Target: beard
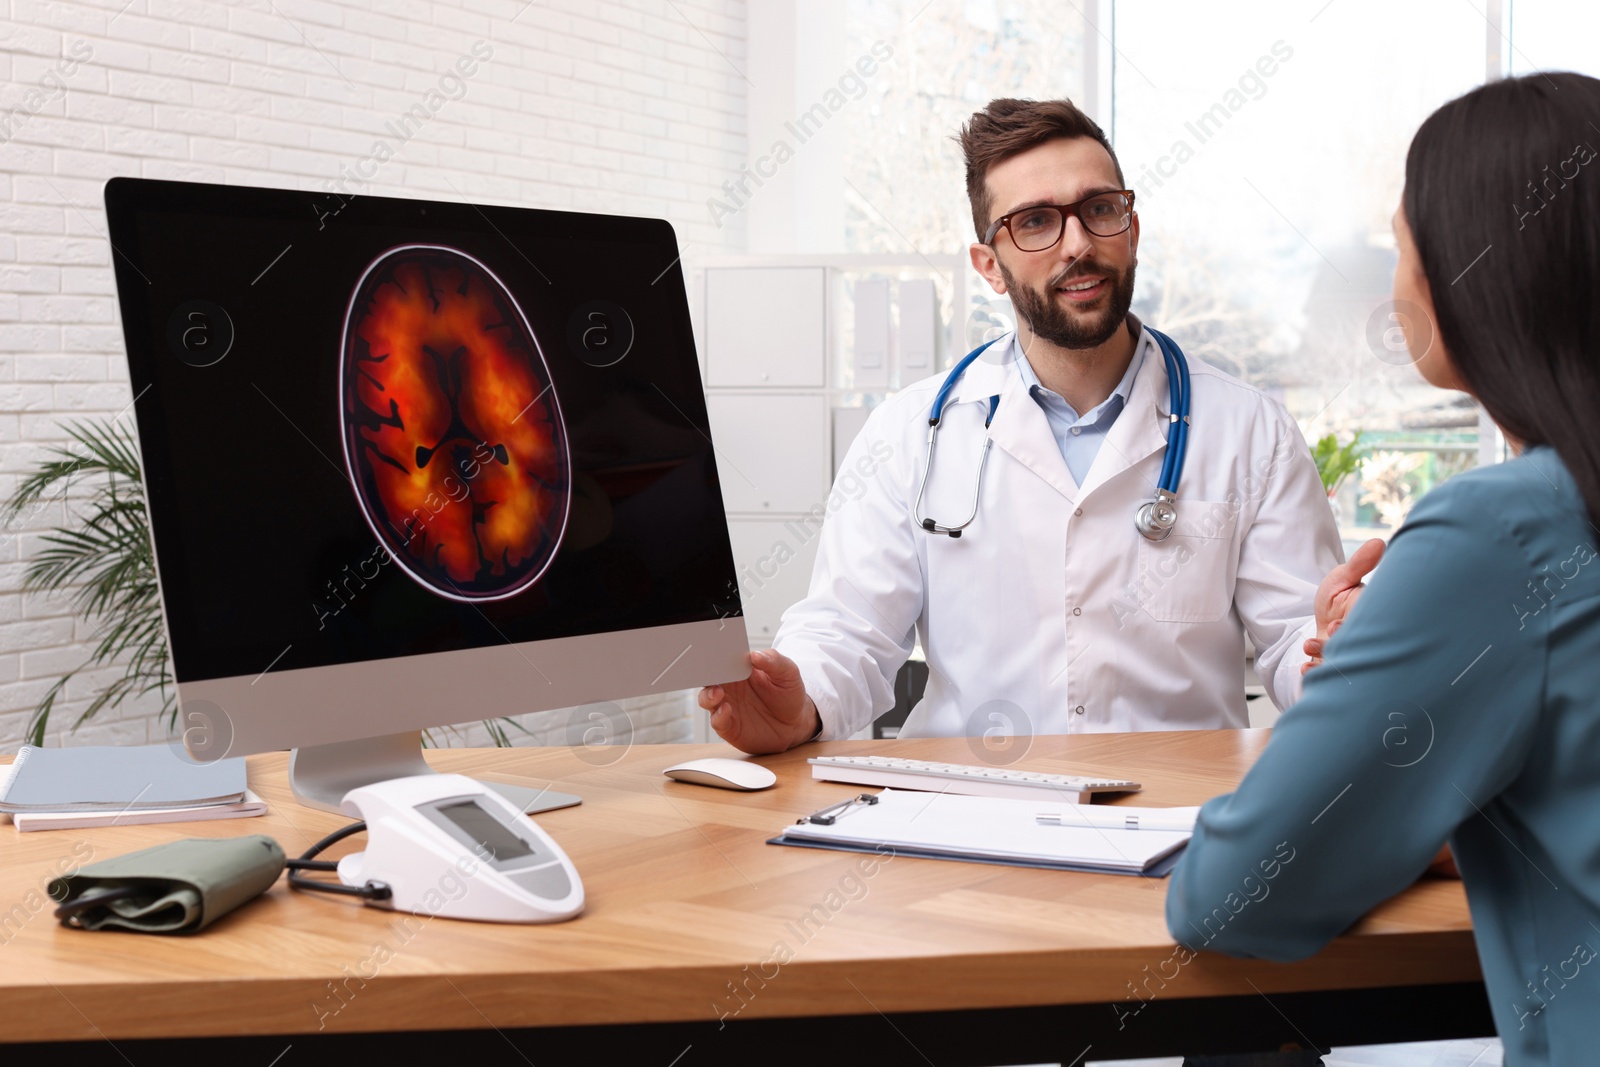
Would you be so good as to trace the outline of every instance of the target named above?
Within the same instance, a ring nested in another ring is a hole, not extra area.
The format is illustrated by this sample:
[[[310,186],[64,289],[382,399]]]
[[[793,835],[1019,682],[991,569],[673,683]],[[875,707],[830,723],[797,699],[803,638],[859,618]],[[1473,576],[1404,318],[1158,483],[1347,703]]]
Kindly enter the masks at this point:
[[[1069,268],[1066,273],[1053,279],[1043,291],[1019,284],[1002,263],[999,267],[1018,317],[1027,323],[1035,335],[1059,347],[1069,349],[1085,349],[1097,347],[1110,339],[1123,324],[1132,302],[1135,277],[1134,264],[1121,272],[1079,271]],[[1109,298],[1103,297],[1105,308],[1097,312],[1065,307],[1055,296],[1056,287],[1097,276],[1104,277],[1109,288]]]

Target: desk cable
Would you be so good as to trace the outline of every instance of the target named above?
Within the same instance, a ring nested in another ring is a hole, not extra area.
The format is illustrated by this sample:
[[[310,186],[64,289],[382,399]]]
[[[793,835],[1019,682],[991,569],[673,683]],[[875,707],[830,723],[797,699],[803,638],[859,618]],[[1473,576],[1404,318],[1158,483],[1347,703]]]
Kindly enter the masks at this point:
[[[307,877],[298,872],[305,871],[337,871],[337,862],[314,858],[337,842],[366,830],[367,822],[361,821],[347,825],[316,842],[299,857],[287,860],[288,882],[293,888],[357,897],[368,902],[391,900],[393,894],[390,886],[383,881],[369,880],[359,887],[327,882]]]

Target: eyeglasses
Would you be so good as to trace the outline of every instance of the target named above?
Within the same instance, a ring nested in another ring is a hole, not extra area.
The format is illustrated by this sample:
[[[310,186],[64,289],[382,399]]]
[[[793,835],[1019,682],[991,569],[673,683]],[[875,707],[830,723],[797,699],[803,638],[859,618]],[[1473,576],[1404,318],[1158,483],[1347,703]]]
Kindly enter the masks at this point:
[[[1022,251],[1033,252],[1051,249],[1061,240],[1069,213],[1077,217],[1087,232],[1100,237],[1114,236],[1127,230],[1131,224],[1134,193],[1131,189],[1100,193],[1075,203],[1064,205],[1040,205],[1023,209],[1000,217],[989,228],[982,243],[991,244],[1001,228],[1008,230],[1016,247]]]

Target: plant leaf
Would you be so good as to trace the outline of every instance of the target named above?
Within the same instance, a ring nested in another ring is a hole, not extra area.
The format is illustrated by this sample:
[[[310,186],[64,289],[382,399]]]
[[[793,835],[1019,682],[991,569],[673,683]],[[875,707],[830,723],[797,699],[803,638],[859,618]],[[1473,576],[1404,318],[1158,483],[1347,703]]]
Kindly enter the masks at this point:
[[[99,689],[72,726],[74,730],[104,709],[152,691],[161,691],[170,722],[175,721],[176,709],[144,497],[139,448],[131,430],[112,419],[94,419],[64,427],[72,444],[52,447],[39,467],[27,476],[0,509],[0,519],[10,524],[26,513],[33,516],[60,499],[68,521],[42,535],[43,546],[24,570],[23,593],[40,594],[68,591],[75,612],[96,626],[94,646],[85,662],[59,679],[38,703],[26,729],[30,743],[42,744],[51,715],[68,682],[81,671],[120,663],[124,674]],[[81,501],[69,497],[70,490],[81,484],[89,490]]]

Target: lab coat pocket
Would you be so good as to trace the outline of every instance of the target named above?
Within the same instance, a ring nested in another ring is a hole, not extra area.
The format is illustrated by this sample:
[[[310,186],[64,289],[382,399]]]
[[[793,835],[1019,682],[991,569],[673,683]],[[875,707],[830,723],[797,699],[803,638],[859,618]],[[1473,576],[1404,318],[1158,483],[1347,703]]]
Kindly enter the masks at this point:
[[[1226,616],[1233,599],[1237,565],[1235,546],[1236,512],[1222,501],[1179,500],[1179,518],[1171,536],[1159,543],[1139,537],[1138,575],[1135,585],[1139,604],[1152,619],[1165,622],[1213,622]]]

